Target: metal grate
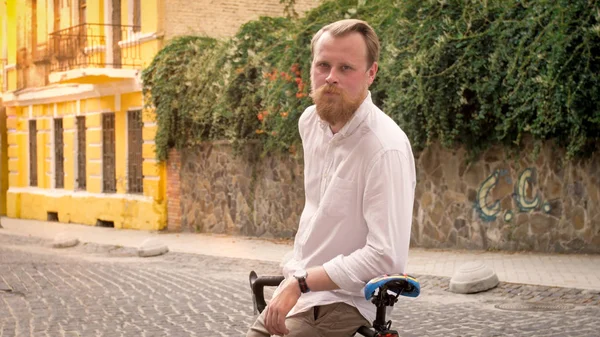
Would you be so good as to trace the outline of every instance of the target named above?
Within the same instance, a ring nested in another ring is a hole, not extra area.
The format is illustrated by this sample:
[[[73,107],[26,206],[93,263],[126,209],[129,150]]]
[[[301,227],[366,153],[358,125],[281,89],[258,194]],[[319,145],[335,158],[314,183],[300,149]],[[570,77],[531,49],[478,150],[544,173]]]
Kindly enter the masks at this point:
[[[142,165],[143,161],[142,154],[142,144],[143,146],[142,131],[143,126],[142,117],[142,110],[128,111],[128,193],[143,193],[143,180]]]
[[[115,117],[114,113],[106,113],[102,115],[103,135],[103,192],[108,193],[112,193],[116,192],[116,182],[115,159]]]
[[[54,119],[54,143],[55,165],[55,188],[64,188],[64,152],[63,129],[63,122],[62,118]]]
[[[77,188],[82,190],[86,190],[86,178],[87,180],[86,171],[86,129],[85,116],[78,116],[76,120],[77,122],[77,143],[78,147],[77,158]]]
[[[37,161],[37,124],[36,120],[30,120],[29,123],[29,180],[30,186],[38,186]]]
[[[504,310],[523,311],[563,311],[570,310],[574,308],[574,306],[567,304],[558,303],[558,304],[549,303],[529,302],[521,302],[517,303],[508,303],[496,304],[495,307],[496,308]]]

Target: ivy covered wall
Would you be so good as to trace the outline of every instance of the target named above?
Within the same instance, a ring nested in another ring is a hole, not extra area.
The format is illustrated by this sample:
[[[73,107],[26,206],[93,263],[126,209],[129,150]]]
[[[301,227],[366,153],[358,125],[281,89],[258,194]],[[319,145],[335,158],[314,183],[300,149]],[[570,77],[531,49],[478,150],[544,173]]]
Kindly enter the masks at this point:
[[[339,0],[325,2],[302,17],[263,18],[244,24],[233,38],[223,40],[194,36],[176,38],[160,52],[143,74],[146,102],[156,111],[159,128],[156,141],[158,159],[165,159],[169,147],[181,148],[207,140],[230,140],[237,146],[258,139],[266,152],[279,150],[297,153],[299,144],[297,121],[302,110],[312,102],[309,98],[310,39],[317,30],[327,23],[344,18],[358,18],[368,20],[379,34],[382,44],[379,75],[371,88],[375,102],[405,130],[417,151],[437,140],[447,148],[464,145],[472,156],[496,144],[519,149],[524,136],[531,135],[538,150],[544,141],[554,140],[559,147],[565,148],[567,157],[588,156],[597,150],[600,132],[600,0],[477,1],[389,0]]]

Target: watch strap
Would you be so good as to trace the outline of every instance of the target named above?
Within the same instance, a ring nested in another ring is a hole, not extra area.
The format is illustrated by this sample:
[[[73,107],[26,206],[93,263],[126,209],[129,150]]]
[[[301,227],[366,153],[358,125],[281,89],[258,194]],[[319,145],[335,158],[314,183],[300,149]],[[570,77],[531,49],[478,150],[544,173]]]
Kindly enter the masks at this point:
[[[305,277],[301,277],[297,278],[301,293],[306,293],[310,291],[307,284],[306,279]]]

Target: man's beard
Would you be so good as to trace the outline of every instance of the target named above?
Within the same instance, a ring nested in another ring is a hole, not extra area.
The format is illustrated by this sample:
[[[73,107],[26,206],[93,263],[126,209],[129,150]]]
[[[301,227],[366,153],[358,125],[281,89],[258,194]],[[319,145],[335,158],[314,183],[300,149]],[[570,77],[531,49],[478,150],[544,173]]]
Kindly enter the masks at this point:
[[[351,97],[343,90],[334,85],[325,84],[311,93],[311,97],[316,105],[316,110],[321,119],[326,122],[331,126],[340,125],[344,125],[349,121],[364,99],[364,97]]]

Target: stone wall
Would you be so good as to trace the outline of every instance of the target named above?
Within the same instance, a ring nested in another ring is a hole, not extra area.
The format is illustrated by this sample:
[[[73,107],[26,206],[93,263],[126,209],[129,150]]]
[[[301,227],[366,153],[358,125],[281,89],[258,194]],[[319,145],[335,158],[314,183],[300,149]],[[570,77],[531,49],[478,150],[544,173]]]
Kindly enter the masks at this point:
[[[465,150],[446,150],[435,144],[416,156],[418,176],[411,243],[413,247],[536,251],[545,252],[581,252],[600,253],[600,155],[585,161],[565,161],[565,154],[548,143],[535,159],[530,158],[534,148],[528,147],[517,156],[500,148],[490,149],[476,161],[467,163]],[[231,146],[226,143],[207,143],[192,149],[183,151],[181,155],[181,203],[181,230],[267,237],[293,238],[304,201],[302,160],[286,157],[267,157],[259,159],[253,146],[246,147],[240,156],[234,156]]]
[[[291,238],[296,234],[298,220],[304,205],[303,178],[303,168],[300,160],[287,157],[272,157],[259,159],[254,145],[248,145],[240,155],[234,157],[232,148],[227,142],[203,143],[196,148],[183,151],[181,155],[181,191],[180,195],[181,211],[181,230],[187,231],[235,234],[253,236]]]
[[[600,253],[600,155],[585,161],[565,161],[565,152],[547,143],[536,158],[532,159],[533,145],[526,148],[520,155],[508,153],[503,148],[495,148],[486,152],[476,161],[467,164],[464,151],[448,151],[434,145],[422,152],[418,159],[418,178],[412,241],[414,246],[477,249],[538,251],[545,252],[585,252]]]

